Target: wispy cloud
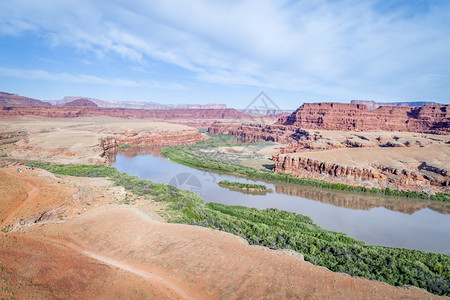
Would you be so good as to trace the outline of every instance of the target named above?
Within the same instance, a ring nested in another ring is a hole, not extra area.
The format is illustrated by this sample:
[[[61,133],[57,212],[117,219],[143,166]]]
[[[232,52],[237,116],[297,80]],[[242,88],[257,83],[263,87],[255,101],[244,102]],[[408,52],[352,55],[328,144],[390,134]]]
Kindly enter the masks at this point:
[[[53,74],[44,70],[40,70],[34,69],[30,70],[24,69],[16,69],[6,68],[0,67],[0,74],[4,76],[16,78],[28,79],[35,80],[46,80],[50,81],[88,84],[97,84],[106,85],[125,86],[134,87],[144,85],[145,83],[129,80],[117,78],[108,79],[90,75],[83,74],[77,75],[66,73],[59,73]]]
[[[191,73],[194,80],[225,85],[243,85],[299,91],[344,98],[356,96],[386,98],[421,98],[425,96],[442,97],[450,93],[450,1],[432,1],[426,2],[410,1],[388,6],[385,1],[359,1],[353,0],[331,1],[259,1],[255,0],[214,2],[203,0],[183,1],[179,0],[131,1],[96,1],[18,0],[13,3],[6,1],[0,3],[0,33],[4,35],[17,35],[32,31],[46,40],[53,47],[68,46],[104,57],[113,52],[131,63],[133,69],[145,66],[150,60],[179,67]],[[65,74],[66,80],[85,82],[91,81],[103,84],[112,80]],[[30,70],[27,74],[32,74],[50,78],[50,74]],[[141,84],[132,80],[118,81],[125,85]]]
[[[160,89],[183,90],[187,88],[182,84],[171,82],[162,82],[153,80],[151,81],[137,81],[118,78],[104,78],[92,75],[82,74],[77,75],[66,73],[51,73],[44,70],[34,69],[13,69],[0,67],[0,75],[15,78],[34,80],[43,80],[59,82],[63,82],[81,84],[91,84],[104,85],[128,87],[143,87]]]

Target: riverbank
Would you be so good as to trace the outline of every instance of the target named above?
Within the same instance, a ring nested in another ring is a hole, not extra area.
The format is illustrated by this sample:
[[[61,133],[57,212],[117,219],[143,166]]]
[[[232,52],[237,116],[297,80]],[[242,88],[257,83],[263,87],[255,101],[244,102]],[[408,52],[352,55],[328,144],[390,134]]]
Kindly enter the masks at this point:
[[[157,202],[166,204],[160,213],[167,221],[202,226],[225,231],[241,236],[251,244],[264,246],[276,249],[291,249],[303,254],[306,260],[334,271],[343,272],[356,276],[383,281],[393,285],[415,285],[437,294],[445,295],[449,294],[450,255],[430,253],[422,251],[366,245],[362,242],[353,239],[344,234],[325,230],[314,224],[310,218],[304,216],[272,209],[260,210],[242,207],[235,207],[212,203],[202,206],[203,200],[193,193],[180,190],[171,186],[152,182],[118,172],[115,168],[104,166],[82,165],[61,165],[38,162],[28,164],[45,169],[53,173],[74,176],[101,177],[107,177],[116,184],[123,187],[137,197],[148,197]]]
[[[209,149],[232,145],[232,137],[219,135],[220,139],[201,142],[194,145],[177,146],[164,148],[160,153],[173,161],[192,167],[208,170],[212,170],[229,174],[248,177],[256,179],[260,179],[298,184],[330,189],[370,193],[413,198],[429,199],[441,201],[450,201],[450,194],[444,193],[430,194],[416,191],[398,190],[393,190],[389,188],[381,189],[350,185],[338,183],[334,183],[321,180],[306,178],[301,178],[285,173],[276,173],[268,169],[258,169],[231,163],[225,163],[217,159],[205,156],[202,150],[206,147]]]

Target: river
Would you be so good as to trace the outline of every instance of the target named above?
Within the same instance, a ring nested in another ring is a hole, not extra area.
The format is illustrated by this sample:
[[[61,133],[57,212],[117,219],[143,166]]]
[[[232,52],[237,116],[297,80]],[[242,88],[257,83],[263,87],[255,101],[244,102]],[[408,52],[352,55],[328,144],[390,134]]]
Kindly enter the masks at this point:
[[[112,165],[120,171],[156,182],[171,184],[180,188],[193,191],[203,198],[207,202],[216,202],[231,205],[239,205],[258,208],[274,208],[306,215],[312,218],[314,222],[322,227],[330,230],[344,232],[352,237],[366,242],[367,244],[414,249],[450,254],[450,204],[438,202],[352,193],[319,189],[289,184],[284,184],[250,180],[238,177],[200,170],[175,163],[163,157],[157,152],[142,154],[118,154]],[[221,187],[216,183],[223,180],[263,184],[275,191],[264,195],[247,194],[237,191],[232,191]]]

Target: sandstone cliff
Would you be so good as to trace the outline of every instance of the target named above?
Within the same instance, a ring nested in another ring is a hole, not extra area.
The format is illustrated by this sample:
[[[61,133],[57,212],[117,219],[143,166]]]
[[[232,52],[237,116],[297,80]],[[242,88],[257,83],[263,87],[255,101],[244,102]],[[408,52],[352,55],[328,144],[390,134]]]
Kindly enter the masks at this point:
[[[373,110],[369,110],[366,105],[356,104],[330,103],[305,103],[288,117],[280,118],[276,124],[283,125],[291,125],[297,127],[311,129],[336,130],[361,131],[397,131],[420,132],[438,134],[450,134],[450,111],[447,105],[430,105],[418,107],[383,106]]]
[[[333,155],[328,155],[329,159],[318,159],[310,158],[308,153],[286,154],[280,154],[274,155],[272,159],[275,163],[274,171],[291,174],[298,177],[316,179],[331,182],[373,188],[373,187],[382,189],[387,188],[393,189],[408,190],[431,193],[450,191],[450,173],[449,169],[445,167],[445,162],[440,164],[440,166],[434,166],[427,162],[422,161],[421,163],[406,155],[403,164],[392,162],[395,158],[384,158],[385,163],[380,163],[375,154],[372,162],[370,156],[363,165],[360,158],[354,153],[349,153],[344,149],[337,149],[342,151],[333,153]],[[355,165],[351,165],[345,162],[338,163],[339,159],[334,155],[347,155],[354,158]],[[383,153],[379,153],[377,157],[391,155],[385,151]],[[439,146],[438,151],[445,151],[445,146]],[[365,151],[358,149],[354,149],[358,151]]]
[[[450,134],[450,112],[449,105],[430,105],[418,107],[399,107],[383,106],[371,111],[365,105],[359,104],[327,103],[308,103],[303,105],[290,115],[279,118],[275,124],[267,125],[249,123],[235,124],[230,124],[218,122],[212,124],[207,131],[214,133],[226,133],[241,136],[251,140],[261,139],[283,143],[297,143],[301,139],[304,129],[358,132],[378,131],[399,132],[412,132],[438,134]]]

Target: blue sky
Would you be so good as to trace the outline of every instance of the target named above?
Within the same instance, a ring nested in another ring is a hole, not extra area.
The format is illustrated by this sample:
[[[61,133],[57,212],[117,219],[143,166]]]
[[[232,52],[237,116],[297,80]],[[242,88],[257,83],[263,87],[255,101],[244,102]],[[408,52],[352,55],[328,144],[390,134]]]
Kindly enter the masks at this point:
[[[135,1],[33,0],[0,1],[0,90],[40,99],[59,99],[66,95],[121,100],[152,101],[166,103],[226,103],[229,107],[244,108],[263,90],[281,109],[293,109],[305,102],[328,101],[348,101],[352,99],[374,100],[383,102],[427,100],[450,104],[450,1],[383,1],[343,1],[337,0],[275,1],[253,0],[234,1],[172,0]]]

